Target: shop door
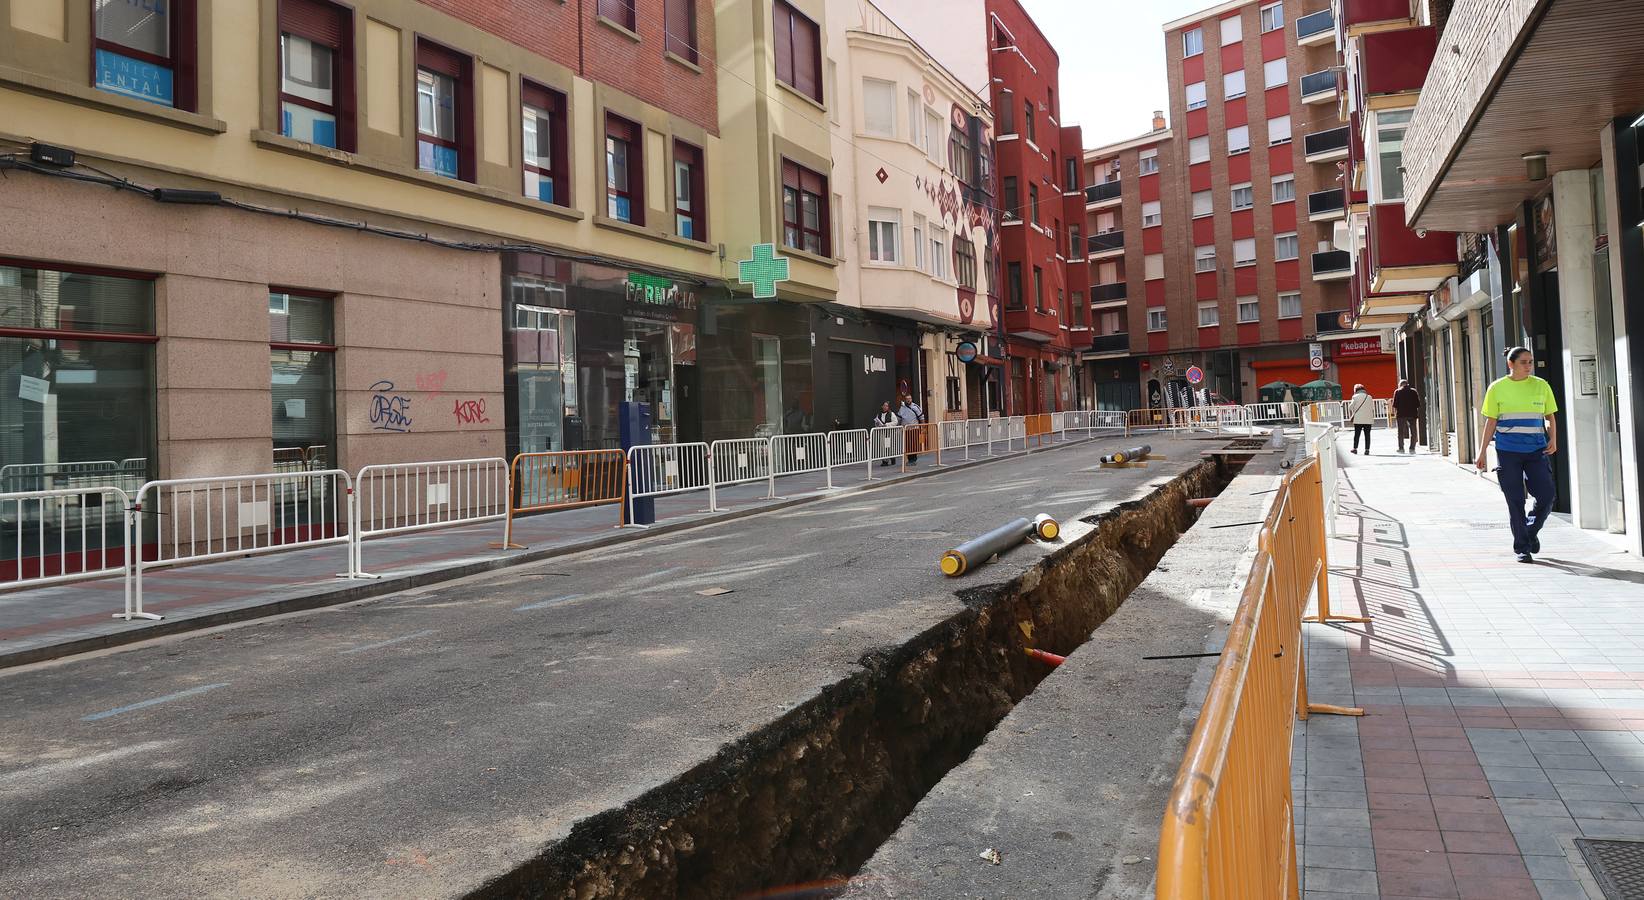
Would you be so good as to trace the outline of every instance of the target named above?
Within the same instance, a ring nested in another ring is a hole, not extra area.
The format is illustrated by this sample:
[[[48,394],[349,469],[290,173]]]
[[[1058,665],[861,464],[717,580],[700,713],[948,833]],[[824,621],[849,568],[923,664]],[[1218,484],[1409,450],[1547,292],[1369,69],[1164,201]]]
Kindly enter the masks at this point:
[[[1565,514],[1571,512],[1568,442],[1567,398],[1559,395],[1565,382],[1563,370],[1562,320],[1558,286],[1558,270],[1554,268],[1538,275],[1538,290],[1532,303],[1532,332],[1536,345],[1533,349],[1536,362],[1535,374],[1553,385],[1561,409],[1555,416],[1557,432],[1561,439],[1561,451],[1552,457],[1557,493],[1554,510]]]
[[[1608,251],[1607,247],[1596,251],[1594,260],[1595,290],[1596,371],[1600,414],[1599,428],[1601,465],[1604,487],[1603,495],[1604,526],[1607,531],[1621,534],[1625,529],[1625,503],[1623,485],[1621,441],[1619,425],[1619,398],[1616,361],[1614,356],[1615,338]]]
[[[519,451],[528,453],[580,448],[581,434],[571,435],[567,444],[566,419],[575,417],[576,321],[573,313],[553,308],[518,305],[516,309],[515,343],[517,395],[516,410],[519,427]]]
[[[1474,457],[1479,449],[1474,442],[1474,404],[1471,333],[1464,319],[1460,328],[1460,341],[1461,359],[1457,410],[1460,417],[1459,439],[1468,449],[1468,457]]]
[[[672,443],[677,440],[673,403],[674,386],[670,327],[668,323],[631,319],[625,322],[624,361],[625,365],[625,396],[628,401],[648,403],[650,407],[652,426],[652,442],[657,443]]]
[[[830,351],[827,357],[828,372],[827,381],[828,413],[831,430],[842,430],[855,428],[853,412],[855,408],[852,387],[852,358],[850,354]]]
[[[1100,410],[1113,410],[1126,411],[1141,407],[1139,385],[1135,382],[1110,382],[1096,384],[1096,408]]]

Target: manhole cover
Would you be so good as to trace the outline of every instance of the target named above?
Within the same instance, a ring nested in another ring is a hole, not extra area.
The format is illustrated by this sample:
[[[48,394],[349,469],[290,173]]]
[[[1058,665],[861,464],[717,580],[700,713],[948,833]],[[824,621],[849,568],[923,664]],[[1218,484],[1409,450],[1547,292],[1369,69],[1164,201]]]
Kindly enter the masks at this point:
[[[1607,900],[1644,900],[1644,841],[1576,839],[1576,844]]]
[[[952,533],[939,531],[906,531],[887,533],[876,535],[877,538],[889,540],[925,540],[949,537]]]

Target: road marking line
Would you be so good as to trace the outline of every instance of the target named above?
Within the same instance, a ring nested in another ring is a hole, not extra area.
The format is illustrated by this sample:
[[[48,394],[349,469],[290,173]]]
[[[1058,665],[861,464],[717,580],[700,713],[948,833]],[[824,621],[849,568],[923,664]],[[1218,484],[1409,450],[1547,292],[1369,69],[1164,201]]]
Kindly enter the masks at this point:
[[[216,683],[192,688],[165,696],[155,698],[89,715],[82,717],[81,721],[95,721],[135,710],[192,696],[228,686],[229,683]]]
[[[433,634],[436,630],[431,629],[371,644],[361,646],[342,651],[339,655],[346,655],[387,646]]]
[[[577,599],[584,595],[578,594],[572,594],[564,596],[541,601],[534,602],[517,607],[515,611],[529,611]]]

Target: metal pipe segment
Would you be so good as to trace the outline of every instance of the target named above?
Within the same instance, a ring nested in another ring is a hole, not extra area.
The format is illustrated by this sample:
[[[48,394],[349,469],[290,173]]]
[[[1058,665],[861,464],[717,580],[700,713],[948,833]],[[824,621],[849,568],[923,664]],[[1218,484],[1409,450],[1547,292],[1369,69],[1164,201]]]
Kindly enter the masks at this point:
[[[997,555],[1019,544],[1033,534],[1043,540],[1054,540],[1059,534],[1059,523],[1048,514],[1040,514],[1033,519],[1019,518],[972,539],[943,554],[939,564],[941,571],[949,577],[957,577]]]
[[[1146,458],[1151,452],[1151,445],[1140,445],[1140,446],[1116,452],[1101,458],[1101,463],[1117,464]]]

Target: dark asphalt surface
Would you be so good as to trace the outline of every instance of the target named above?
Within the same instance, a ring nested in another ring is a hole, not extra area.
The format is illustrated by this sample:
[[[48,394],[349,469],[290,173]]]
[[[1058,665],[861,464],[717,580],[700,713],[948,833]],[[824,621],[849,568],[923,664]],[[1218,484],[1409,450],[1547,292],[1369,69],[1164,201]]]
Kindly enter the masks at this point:
[[[865,652],[900,644],[961,609],[955,589],[1009,580],[1050,551],[1027,545],[962,580],[943,579],[935,566],[940,551],[1015,515],[1049,511],[1065,522],[1064,541],[1086,533],[1076,517],[1133,497],[1198,462],[1203,441],[1153,441],[1169,459],[1141,469],[1096,471],[1097,458],[1124,441],[1084,444],[354,604],[0,674],[0,897],[447,896],[476,887],[562,838],[576,820],[624,803],[691,767],[856,670]]]

